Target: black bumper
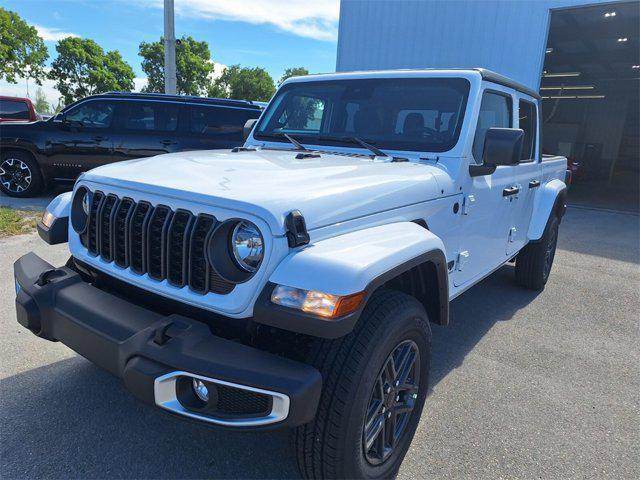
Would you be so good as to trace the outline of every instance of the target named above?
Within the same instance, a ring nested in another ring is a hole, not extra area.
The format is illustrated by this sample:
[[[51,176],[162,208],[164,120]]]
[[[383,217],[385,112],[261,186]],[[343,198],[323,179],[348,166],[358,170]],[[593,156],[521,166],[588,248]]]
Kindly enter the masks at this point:
[[[16,298],[17,319],[19,323],[40,337],[61,342],[96,364],[124,380],[125,385],[135,396],[152,405],[156,404],[154,385],[157,378],[177,371],[186,372],[221,381],[284,394],[289,398],[289,411],[285,419],[269,426],[296,426],[310,421],[315,414],[321,389],[321,375],[313,367],[213,335],[206,324],[180,315],[163,316],[99,289],[84,281],[76,271],[66,267],[55,269],[32,252],[15,261],[14,268],[15,278],[19,286]]]

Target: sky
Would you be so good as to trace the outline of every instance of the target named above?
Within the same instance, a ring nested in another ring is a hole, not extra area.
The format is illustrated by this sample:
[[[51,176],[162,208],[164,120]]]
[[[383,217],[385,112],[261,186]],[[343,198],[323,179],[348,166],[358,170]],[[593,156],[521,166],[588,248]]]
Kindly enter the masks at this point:
[[[176,38],[185,35],[208,42],[213,62],[226,65],[240,64],[248,67],[264,67],[276,82],[286,68],[303,66],[313,73],[335,72],[339,0],[175,0],[176,16],[175,20]],[[0,0],[0,7],[16,12],[26,21],[37,28],[50,52],[49,64],[55,57],[55,42],[68,35],[94,39],[105,51],[118,50],[135,71],[137,90],[144,85],[144,74],[141,69],[138,47],[141,41],[157,41],[163,33],[163,0]],[[25,96],[27,83],[22,79],[16,86],[0,80],[0,94]],[[56,103],[59,96],[51,81],[45,81],[42,87],[50,103]],[[36,87],[31,80],[28,85],[31,98],[35,95]]]

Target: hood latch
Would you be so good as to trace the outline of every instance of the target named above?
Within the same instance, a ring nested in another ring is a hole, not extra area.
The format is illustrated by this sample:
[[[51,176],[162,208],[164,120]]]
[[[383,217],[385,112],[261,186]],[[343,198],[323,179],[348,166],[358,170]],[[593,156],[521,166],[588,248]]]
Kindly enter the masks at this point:
[[[289,247],[293,248],[306,245],[310,242],[310,237],[307,231],[305,219],[299,210],[293,210],[286,216],[285,220],[286,234]]]

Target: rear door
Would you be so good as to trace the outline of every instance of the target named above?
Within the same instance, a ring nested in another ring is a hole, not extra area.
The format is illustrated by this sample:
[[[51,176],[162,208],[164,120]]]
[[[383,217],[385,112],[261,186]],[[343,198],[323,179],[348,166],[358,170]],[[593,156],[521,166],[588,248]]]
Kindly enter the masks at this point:
[[[459,252],[453,276],[455,286],[461,286],[487,274],[506,260],[505,246],[511,225],[511,196],[504,196],[513,185],[513,166],[498,166],[493,174],[473,177],[469,178],[464,189],[466,193],[462,207],[461,233]],[[470,163],[482,164],[484,142],[487,130],[492,127],[509,128],[513,127],[513,98],[509,89],[493,85],[484,91],[478,118]]]
[[[261,112],[257,109],[216,105],[197,105],[193,104],[187,107],[188,113],[187,131],[181,142],[181,150],[227,149],[240,146],[244,143],[243,136],[243,127],[247,120],[259,117]]]
[[[160,154],[173,152],[177,150],[179,138],[178,126],[181,102],[145,100],[119,100],[118,118],[114,143],[115,160],[125,160],[153,156]]]
[[[527,242],[527,232],[532,215],[534,198],[537,190],[541,184],[541,164],[539,163],[540,155],[538,142],[539,120],[537,105],[529,98],[519,94],[517,98],[518,103],[517,110],[517,127],[524,131],[523,149],[520,164],[514,167],[514,183],[520,192],[515,196],[512,206],[512,217],[509,238],[507,245],[507,253],[512,254],[520,250]]]

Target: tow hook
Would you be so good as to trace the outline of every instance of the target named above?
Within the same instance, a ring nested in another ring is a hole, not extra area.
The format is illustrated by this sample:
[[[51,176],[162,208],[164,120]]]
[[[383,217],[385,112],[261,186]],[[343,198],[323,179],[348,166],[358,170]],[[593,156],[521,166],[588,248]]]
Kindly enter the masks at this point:
[[[154,343],[161,346],[165,345],[168,341],[175,337],[180,335],[189,328],[189,325],[184,323],[178,322],[172,320],[168,320],[155,330],[154,335]]]
[[[44,271],[40,274],[36,282],[35,282],[38,286],[42,287],[48,284],[52,278],[62,277],[66,275],[66,272],[60,269],[52,269]]]

